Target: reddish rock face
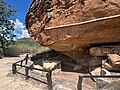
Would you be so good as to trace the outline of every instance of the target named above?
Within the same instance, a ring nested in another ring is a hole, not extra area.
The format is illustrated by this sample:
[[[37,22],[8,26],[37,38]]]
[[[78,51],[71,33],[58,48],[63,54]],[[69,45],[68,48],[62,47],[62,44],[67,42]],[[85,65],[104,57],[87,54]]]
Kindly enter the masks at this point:
[[[119,17],[113,20],[112,19],[104,21],[94,22],[90,24],[78,25],[79,24],[69,26],[70,25],[67,24],[72,24],[86,21],[95,19],[100,18],[111,16],[118,15],[120,14],[120,0],[33,0],[28,13],[27,12],[26,21],[26,26],[31,37],[34,37],[35,40],[42,45],[45,45],[53,49],[64,53],[68,55],[69,56],[74,57],[74,59],[78,60],[81,53],[81,52],[85,51],[82,49],[88,47],[92,44],[93,44],[116,42],[120,41],[120,28],[119,24],[120,22]],[[69,25],[67,26],[61,27],[56,27],[54,26],[59,26],[62,25]],[[50,27],[54,27],[55,28],[50,28]],[[109,31],[109,35],[107,34]],[[86,34],[83,33],[86,32]],[[114,29],[114,34],[113,32]],[[115,35],[110,35],[113,34]]]
[[[26,25],[29,30],[32,27],[38,27],[38,29],[40,25],[39,24],[43,21],[47,13],[47,17],[51,18],[52,19],[48,22],[50,23],[46,25],[46,27],[51,26],[56,26],[69,24],[79,22],[91,20],[96,18],[100,18],[110,16],[116,15],[120,14],[120,0],[33,0],[33,1],[30,8],[28,13],[26,17]],[[35,24],[37,25],[34,25]]]

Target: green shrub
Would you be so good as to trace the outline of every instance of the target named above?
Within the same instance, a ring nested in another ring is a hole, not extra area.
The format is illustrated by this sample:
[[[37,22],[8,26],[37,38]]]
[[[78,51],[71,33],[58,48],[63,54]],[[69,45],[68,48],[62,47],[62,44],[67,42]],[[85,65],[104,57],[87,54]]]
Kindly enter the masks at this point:
[[[3,52],[1,48],[0,49],[0,54],[3,55]]]
[[[10,48],[6,49],[5,53],[7,57],[17,57],[18,56],[20,52],[19,53],[19,48],[15,47],[8,47]]]

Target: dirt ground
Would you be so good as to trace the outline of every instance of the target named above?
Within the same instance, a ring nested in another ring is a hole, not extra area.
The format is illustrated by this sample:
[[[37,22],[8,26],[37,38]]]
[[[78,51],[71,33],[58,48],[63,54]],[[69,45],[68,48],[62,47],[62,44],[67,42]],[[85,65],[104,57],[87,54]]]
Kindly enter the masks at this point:
[[[17,61],[20,60],[21,60],[26,56],[24,55],[19,56],[21,57],[16,57],[8,58],[10,57],[6,58],[0,59],[0,90],[43,90],[45,89],[41,88],[41,84],[40,84],[34,80],[33,79],[29,80],[26,81],[24,76],[23,76],[19,74],[14,74],[13,76],[12,71],[12,64]]]
[[[2,59],[0,59],[0,90],[47,90],[47,84],[43,83],[40,82],[31,78],[28,79],[30,80],[25,80],[25,76],[20,74],[17,74],[19,73],[13,75],[12,72],[12,64],[17,61],[22,60],[25,56],[26,55],[21,55],[18,57],[7,57],[6,59],[6,57]],[[59,72],[61,73],[53,74],[53,90],[77,90],[76,87],[77,87],[78,77],[79,74],[72,73],[68,72]],[[45,81],[46,81],[46,80],[45,76],[44,76],[39,73],[37,73],[33,71],[31,71],[29,75],[33,77],[38,78],[38,80]],[[90,89],[84,89],[87,90],[93,90],[93,88],[89,86],[85,87]],[[19,70],[23,73],[24,73],[24,70]],[[86,85],[90,85],[88,83],[88,81]]]

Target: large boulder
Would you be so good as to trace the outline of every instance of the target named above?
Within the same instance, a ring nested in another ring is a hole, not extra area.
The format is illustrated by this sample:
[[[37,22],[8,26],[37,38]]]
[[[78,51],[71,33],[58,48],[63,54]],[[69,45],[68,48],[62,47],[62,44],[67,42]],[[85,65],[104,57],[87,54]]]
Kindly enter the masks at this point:
[[[120,1],[118,0],[33,0],[28,13],[27,12],[26,21],[26,26],[31,37],[34,37],[35,40],[42,45],[48,46],[48,47],[57,51],[59,51],[69,56],[78,61],[82,58],[86,57],[84,54],[88,54],[88,51],[85,50],[92,46],[91,45],[95,44],[119,42],[120,40],[120,25],[119,27],[120,19]],[[88,56],[87,56],[88,59],[90,57]]]
[[[116,15],[120,14],[120,0],[33,0],[33,1],[30,7],[26,17],[26,25],[29,31],[31,31],[30,30],[34,32],[35,31],[41,27],[41,23],[44,23],[41,21],[44,21],[46,17],[50,19],[48,24],[48,21],[46,26],[45,24],[45,27],[52,26],[56,26],[70,24],[85,21],[94,19],[104,17]]]

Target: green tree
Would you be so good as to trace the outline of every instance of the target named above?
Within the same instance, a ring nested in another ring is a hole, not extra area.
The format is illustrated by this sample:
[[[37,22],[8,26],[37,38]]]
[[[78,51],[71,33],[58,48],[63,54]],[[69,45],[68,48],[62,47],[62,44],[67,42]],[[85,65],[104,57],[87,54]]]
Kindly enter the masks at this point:
[[[14,37],[17,36],[13,34],[14,29],[14,25],[13,21],[8,20],[13,16],[16,11],[15,8],[10,5],[2,0],[0,0],[0,48],[2,49],[4,56],[6,56],[5,52],[8,47],[12,44],[14,43]]]

